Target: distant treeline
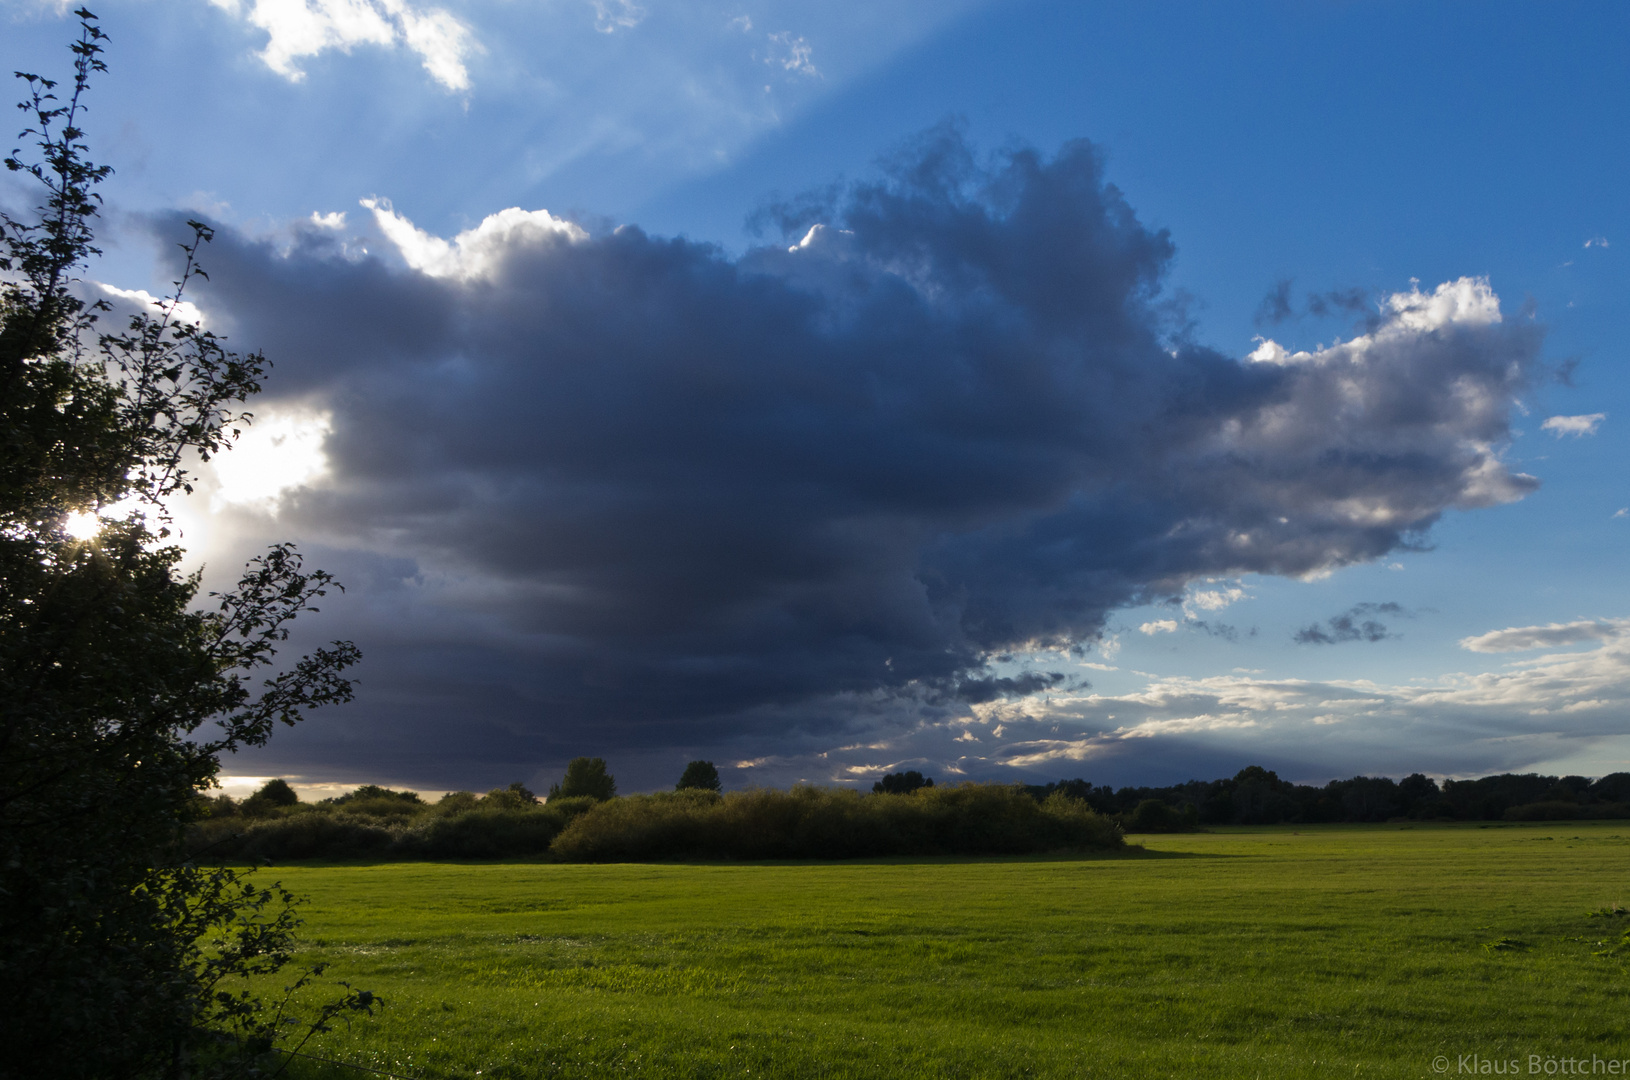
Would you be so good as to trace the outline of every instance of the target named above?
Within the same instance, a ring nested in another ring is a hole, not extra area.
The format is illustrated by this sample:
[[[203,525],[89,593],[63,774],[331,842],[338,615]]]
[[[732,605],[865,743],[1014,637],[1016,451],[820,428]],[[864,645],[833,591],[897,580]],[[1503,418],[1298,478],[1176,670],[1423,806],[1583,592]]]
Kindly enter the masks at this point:
[[[1137,817],[1197,825],[1298,823],[1381,822],[1395,819],[1507,821],[1630,818],[1630,773],[1615,773],[1593,781],[1588,777],[1507,774],[1439,783],[1418,772],[1398,781],[1384,777],[1361,777],[1332,781],[1320,787],[1292,783],[1254,765],[1227,779],[1188,782],[1164,787],[1100,787],[1079,779],[1025,788],[1037,799],[1060,793],[1085,801],[1100,813],[1124,820],[1130,831],[1160,831],[1159,827],[1139,829]]]
[[[1282,781],[1275,773],[1253,765],[1231,778],[1161,787],[1098,787],[1081,778],[1044,785],[964,784],[938,785],[916,773],[890,774],[865,795],[851,789],[804,786],[719,793],[717,772],[706,762],[692,762],[676,791],[619,797],[601,759],[577,759],[545,802],[518,783],[486,793],[453,792],[431,805],[415,794],[368,785],[338,798],[303,804],[286,782],[274,779],[247,800],[200,797],[187,844],[204,857],[224,859],[487,858],[546,857],[564,861],[643,861],[667,859],[821,859],[913,855],[987,855],[1119,848],[1124,833],[1185,831],[1210,825],[1366,822],[1397,820],[1553,820],[1630,817],[1630,772],[1598,778],[1506,774],[1440,784],[1419,773],[1402,779],[1357,777],[1316,787]]]
[[[966,784],[922,788],[906,794],[863,794],[849,789],[800,786],[788,790],[758,789],[724,794],[700,787],[627,797],[556,796],[541,804],[519,783],[480,797],[459,791],[428,805],[415,794],[368,786],[340,799],[300,804],[286,785],[237,804],[221,796],[199,807],[209,815],[194,823],[187,842],[200,856],[227,859],[482,858],[542,856],[574,862],[680,859],[822,859],[914,855],[988,855],[1119,848],[1124,845],[1120,824],[1065,793],[1038,799],[1016,785]]]

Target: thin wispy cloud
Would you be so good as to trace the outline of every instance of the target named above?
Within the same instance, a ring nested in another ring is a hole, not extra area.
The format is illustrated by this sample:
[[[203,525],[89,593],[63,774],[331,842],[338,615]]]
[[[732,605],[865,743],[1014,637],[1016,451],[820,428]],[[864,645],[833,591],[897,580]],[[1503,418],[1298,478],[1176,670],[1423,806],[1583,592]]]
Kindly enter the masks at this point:
[[[777,66],[786,72],[809,76],[817,76],[821,74],[812,62],[813,48],[803,37],[787,32],[776,32],[768,35],[771,51],[765,62],[773,66]]]
[[[637,27],[646,17],[646,9],[630,0],[589,0],[595,14],[595,26],[598,31],[609,34]]]
[[[1630,620],[1615,619],[1611,620],[1582,620],[1564,624],[1554,623],[1538,626],[1508,628],[1462,639],[1460,646],[1474,652],[1497,653],[1566,646],[1587,641],[1599,641],[1619,638],[1630,626]]]

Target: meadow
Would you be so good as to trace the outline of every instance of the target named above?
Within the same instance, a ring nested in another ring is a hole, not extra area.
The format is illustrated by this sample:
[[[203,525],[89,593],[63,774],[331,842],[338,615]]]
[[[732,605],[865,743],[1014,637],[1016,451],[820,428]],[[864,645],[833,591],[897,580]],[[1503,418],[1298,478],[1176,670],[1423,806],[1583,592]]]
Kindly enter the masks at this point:
[[[1630,949],[1615,947],[1630,920],[1607,911],[1630,898],[1630,827],[1623,822],[1245,827],[1135,838],[1143,848],[1105,855],[751,864],[398,863],[283,866],[262,872],[307,895],[304,962],[329,961],[330,975],[380,993],[388,1004],[378,1016],[312,1039],[306,1053],[412,1078],[651,1077],[1419,1077],[1474,1074],[1565,1075],[1630,1073]],[[369,1074],[301,1059],[285,1074],[308,1079]]]

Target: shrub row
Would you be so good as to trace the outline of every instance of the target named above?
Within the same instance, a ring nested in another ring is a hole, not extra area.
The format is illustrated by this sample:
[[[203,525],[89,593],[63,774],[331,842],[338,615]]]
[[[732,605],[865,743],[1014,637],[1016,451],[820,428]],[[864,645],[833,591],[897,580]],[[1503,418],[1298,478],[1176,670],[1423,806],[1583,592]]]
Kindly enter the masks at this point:
[[[589,798],[552,799],[544,805],[507,809],[473,808],[425,812],[414,818],[352,812],[342,806],[325,808],[291,807],[279,815],[253,820],[222,818],[197,822],[188,840],[193,849],[215,859],[490,858],[545,856],[568,862],[643,861],[670,859],[836,859],[874,856],[1014,854],[1066,850],[1102,850],[1123,846],[1120,826],[1080,800],[1057,794],[1039,802],[1014,785],[967,784],[922,789],[910,794],[861,794],[852,790],[803,786],[785,790],[758,789],[724,794],[698,789],[597,801]]]
[[[1080,801],[1060,795],[1039,803],[1016,786],[969,784],[920,789],[908,795],[861,794],[853,790],[802,786],[783,791],[766,789],[730,793],[680,792],[633,796],[601,803],[571,821],[551,847],[557,857],[571,861],[638,861],[666,858],[738,859],[824,859],[908,855],[984,855],[1115,848],[1124,843],[1118,826]]]

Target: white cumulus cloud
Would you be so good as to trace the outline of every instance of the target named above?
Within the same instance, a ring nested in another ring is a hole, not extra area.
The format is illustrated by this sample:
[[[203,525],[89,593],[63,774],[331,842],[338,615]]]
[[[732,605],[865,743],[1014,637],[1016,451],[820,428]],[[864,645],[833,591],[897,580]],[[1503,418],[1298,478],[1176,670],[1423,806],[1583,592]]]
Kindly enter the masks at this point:
[[[1430,293],[1422,293],[1415,282],[1410,291],[1391,294],[1382,305],[1388,320],[1376,331],[1331,348],[1291,353],[1272,339],[1263,339],[1247,358],[1258,363],[1321,365],[1358,359],[1377,346],[1452,327],[1478,327],[1499,324],[1502,320],[1498,298],[1486,277],[1463,277],[1439,285]]]
[[[1179,628],[1176,620],[1166,619],[1146,622],[1139,626],[1140,632],[1151,636],[1161,633],[1169,633],[1174,632]]]
[[[1605,413],[1588,414],[1569,416],[1553,416],[1545,420],[1541,425],[1542,430],[1549,431],[1558,438],[1566,436],[1578,437],[1595,434],[1606,417]]]
[[[267,32],[269,40],[259,55],[272,70],[294,82],[305,78],[298,61],[333,48],[347,53],[360,44],[386,47],[405,46],[419,57],[430,76],[450,91],[465,91],[471,86],[465,59],[479,48],[469,28],[445,9],[415,7],[402,0],[210,0],[217,7]]]
[[[1204,589],[1192,591],[1185,600],[1185,607],[1211,611],[1221,610],[1248,596],[1244,589],[1236,586],[1215,589]]]
[[[512,207],[488,216],[475,228],[463,231],[449,241],[426,232],[393,210],[388,200],[373,198],[360,200],[361,205],[371,210],[382,232],[393,243],[409,266],[432,277],[467,281],[492,277],[506,253],[552,241],[578,242],[588,238],[579,226],[550,215],[547,210],[527,211]]]
[[[129,290],[98,282],[94,284],[106,297],[123,301],[136,308],[145,309],[144,313],[155,318],[162,317],[168,309],[172,321],[203,327],[204,316],[200,309],[189,301],[183,300],[176,302],[155,296],[142,289]]]

